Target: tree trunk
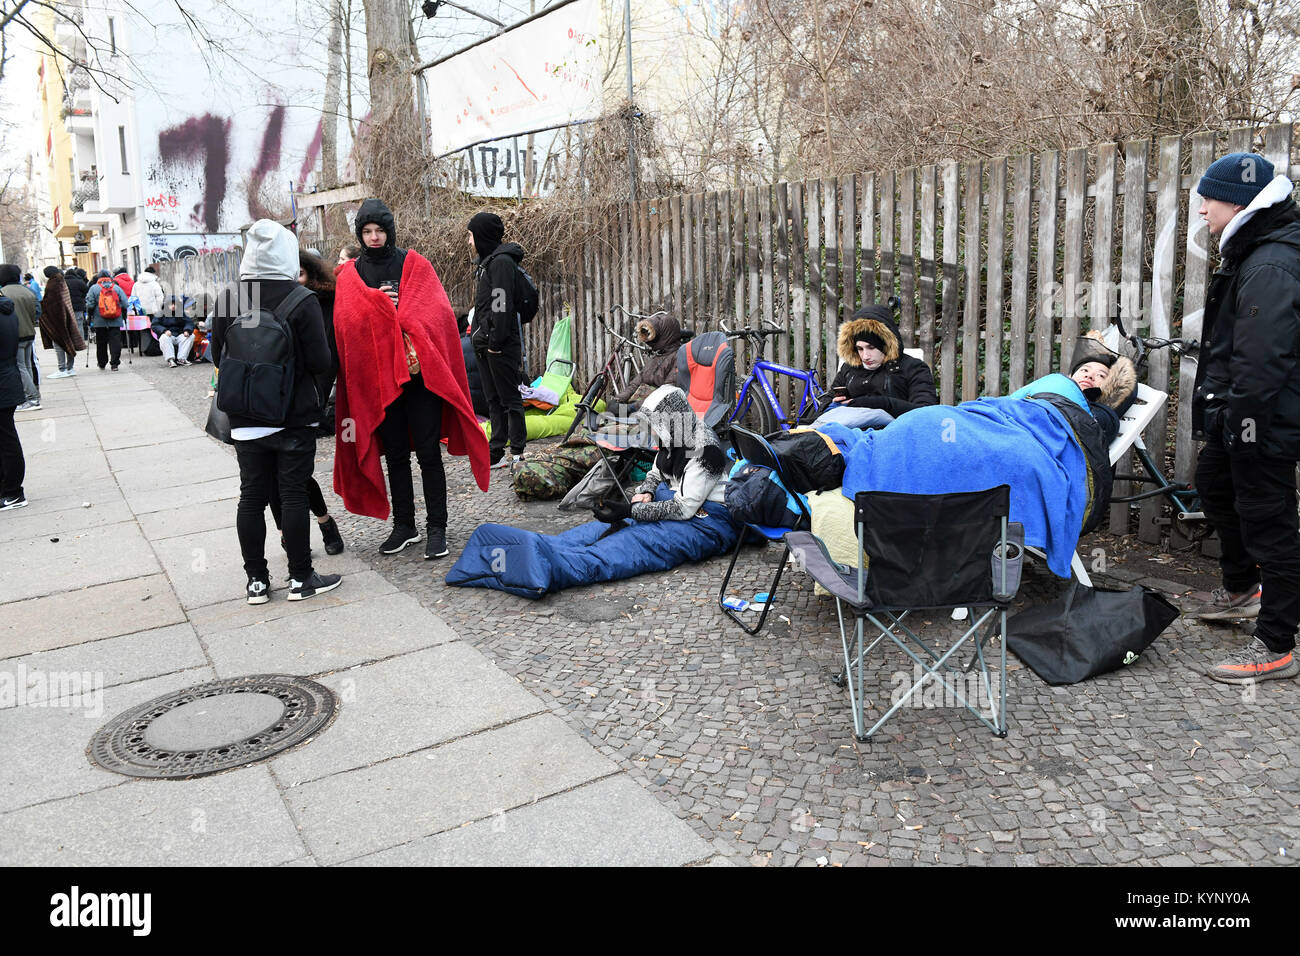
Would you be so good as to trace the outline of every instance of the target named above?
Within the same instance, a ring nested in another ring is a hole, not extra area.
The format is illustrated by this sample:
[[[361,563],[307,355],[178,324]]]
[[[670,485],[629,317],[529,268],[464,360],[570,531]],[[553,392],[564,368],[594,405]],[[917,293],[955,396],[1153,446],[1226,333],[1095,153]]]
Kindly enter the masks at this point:
[[[321,185],[325,190],[339,185],[338,144],[338,129],[342,64],[343,9],[340,0],[328,0],[330,20],[325,91],[322,115],[322,154]],[[330,206],[323,210],[325,236],[332,241],[347,234],[347,222],[342,206]]]
[[[364,0],[371,113],[371,129],[386,127],[389,123],[414,124],[415,120],[410,75],[415,62],[410,40],[409,5],[405,0]]]

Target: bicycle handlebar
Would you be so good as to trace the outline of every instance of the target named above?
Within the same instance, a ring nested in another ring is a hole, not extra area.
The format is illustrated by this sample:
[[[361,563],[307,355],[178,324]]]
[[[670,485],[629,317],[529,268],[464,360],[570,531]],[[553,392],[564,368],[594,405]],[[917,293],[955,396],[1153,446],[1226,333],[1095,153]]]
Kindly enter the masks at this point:
[[[1132,345],[1136,352],[1135,366],[1140,367],[1149,352],[1165,348],[1169,348],[1178,354],[1193,354],[1199,350],[1200,344],[1196,341],[1185,339],[1172,339],[1149,337],[1145,337],[1135,332],[1130,334],[1126,329],[1121,316],[1116,315],[1113,320],[1120,333],[1121,337]]]

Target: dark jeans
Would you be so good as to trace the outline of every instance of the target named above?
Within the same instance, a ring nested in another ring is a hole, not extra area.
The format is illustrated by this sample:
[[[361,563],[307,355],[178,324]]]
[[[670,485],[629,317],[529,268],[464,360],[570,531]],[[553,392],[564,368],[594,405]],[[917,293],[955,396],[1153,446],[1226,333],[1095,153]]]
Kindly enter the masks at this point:
[[[489,444],[492,460],[501,458],[508,441],[512,454],[522,454],[526,444],[526,424],[523,407],[523,400],[518,388],[520,381],[520,352],[518,345],[504,349],[501,354],[491,354],[485,349],[476,350],[482,388],[488,405],[491,433]]]
[[[121,330],[116,328],[95,328],[94,332],[96,344],[96,353],[98,368],[102,369],[111,362],[112,367],[117,367],[120,363],[121,341]]]
[[[25,458],[14,420],[15,407],[0,408],[0,499],[7,499],[23,495],[23,482],[25,475]]]
[[[250,577],[267,577],[268,570],[265,554],[265,512],[274,488],[278,485],[284,535],[290,576],[297,581],[306,581],[313,572],[310,554],[307,482],[313,471],[316,443],[314,428],[294,427],[258,439],[234,442],[240,471],[241,488],[237,512],[237,531],[246,574]]]
[[[1246,460],[1227,451],[1219,440],[1211,438],[1199,455],[1195,479],[1205,515],[1218,533],[1221,544],[1220,564],[1225,588],[1237,594],[1259,583],[1262,587],[1261,606],[1254,633],[1276,654],[1294,648],[1297,627],[1300,623],[1300,523],[1298,519],[1294,461],[1258,456]]]
[[[415,527],[415,508],[410,456],[413,447],[420,467],[427,514],[427,527],[444,529],[447,525],[446,480],[441,454],[441,399],[426,389],[419,374],[403,385],[400,396],[387,407],[377,433],[384,450],[394,521],[396,525]]]
[[[324,517],[329,513],[320,486],[314,477],[309,477],[306,486],[309,508],[312,514],[319,518]],[[274,484],[269,501],[269,505],[276,528],[282,528],[282,514],[278,484],[278,477],[273,474],[272,479]]]

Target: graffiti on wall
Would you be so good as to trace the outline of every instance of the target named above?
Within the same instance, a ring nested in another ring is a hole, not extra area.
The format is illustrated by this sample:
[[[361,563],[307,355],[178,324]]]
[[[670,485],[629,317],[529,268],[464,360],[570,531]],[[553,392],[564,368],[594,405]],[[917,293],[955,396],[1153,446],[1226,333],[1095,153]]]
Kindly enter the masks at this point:
[[[223,252],[239,248],[241,238],[239,234],[228,234],[169,233],[165,234],[149,234],[147,253],[150,262],[164,262],[195,257],[212,252]]]
[[[218,233],[257,218],[278,218],[282,213],[268,207],[267,195],[283,195],[285,208],[289,205],[288,188],[302,190],[319,157],[323,130],[320,121],[307,149],[296,183],[285,182],[281,188],[267,182],[281,167],[286,111],[284,104],[272,107],[261,132],[260,147],[245,182],[245,209],[239,209],[230,196],[231,177],[240,175],[238,169],[231,170],[233,120],[208,112],[158,131],[158,161],[149,168],[148,195],[145,202],[146,224],[149,233]]]

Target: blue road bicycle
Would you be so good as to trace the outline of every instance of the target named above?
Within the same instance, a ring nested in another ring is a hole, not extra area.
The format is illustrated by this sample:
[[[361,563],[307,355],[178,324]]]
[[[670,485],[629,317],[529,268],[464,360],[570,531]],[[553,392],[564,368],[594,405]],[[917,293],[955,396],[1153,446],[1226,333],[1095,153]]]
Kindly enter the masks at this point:
[[[764,357],[766,341],[770,336],[787,334],[786,330],[766,320],[760,328],[729,329],[723,322],[719,324],[729,339],[743,339],[752,343],[758,357],[740,388],[733,410],[727,421],[736,423],[765,437],[779,430],[786,430],[814,419],[826,403],[829,393],[822,387],[815,370],[803,370],[767,361]],[[802,384],[798,407],[792,416],[781,403],[774,386],[777,376],[782,376]]]

